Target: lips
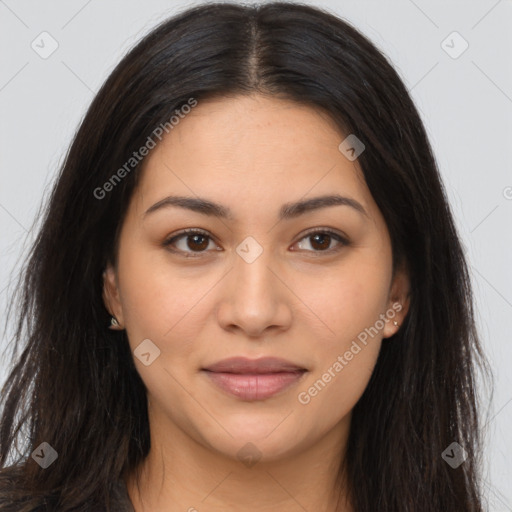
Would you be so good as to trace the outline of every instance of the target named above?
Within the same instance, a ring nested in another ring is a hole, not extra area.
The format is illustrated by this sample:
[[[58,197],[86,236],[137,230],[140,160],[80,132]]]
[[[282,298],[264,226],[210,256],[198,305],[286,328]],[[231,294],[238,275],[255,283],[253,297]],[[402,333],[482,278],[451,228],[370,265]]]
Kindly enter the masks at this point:
[[[307,370],[289,361],[277,358],[269,357],[253,360],[241,357],[236,357],[217,362],[201,370],[218,388],[231,395],[247,401],[264,400],[281,392],[300,380]]]
[[[235,357],[223,360],[209,366],[203,369],[208,371],[220,373],[253,374],[261,374],[302,371],[306,369],[295,364],[283,359],[272,357],[266,357],[254,360],[242,357]]]

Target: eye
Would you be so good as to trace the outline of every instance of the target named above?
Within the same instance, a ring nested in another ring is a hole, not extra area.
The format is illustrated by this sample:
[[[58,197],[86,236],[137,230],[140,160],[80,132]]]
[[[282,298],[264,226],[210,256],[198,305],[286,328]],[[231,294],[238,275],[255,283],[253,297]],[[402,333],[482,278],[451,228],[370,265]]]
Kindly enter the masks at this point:
[[[205,231],[198,229],[189,229],[181,232],[164,241],[162,245],[167,248],[172,252],[185,254],[187,258],[199,256],[207,251],[213,241],[212,237]],[[302,240],[309,240],[309,245],[312,249],[301,247],[298,249],[318,253],[331,253],[339,250],[344,246],[349,245],[349,240],[345,237],[327,228],[321,229],[316,228],[306,233],[295,245],[299,244],[304,244]],[[337,246],[331,247],[333,240],[337,242]],[[217,248],[213,250],[223,250]]]
[[[313,248],[313,252],[319,253],[320,252],[328,253],[340,250],[344,246],[349,245],[349,240],[345,237],[329,229],[322,229],[314,228],[316,229],[306,233],[297,244],[308,245]],[[333,247],[330,246],[333,240],[339,243]],[[308,244],[303,243],[304,240],[309,240]],[[306,247],[305,250],[311,250]],[[304,249],[304,247],[300,247],[300,249]]]
[[[198,229],[188,229],[170,238],[163,242],[163,246],[168,247],[173,252],[178,252],[185,253],[187,257],[195,257],[194,252],[198,255],[206,251],[213,240],[208,233]],[[183,242],[180,248],[177,243]],[[176,249],[170,248],[170,246],[176,247]]]

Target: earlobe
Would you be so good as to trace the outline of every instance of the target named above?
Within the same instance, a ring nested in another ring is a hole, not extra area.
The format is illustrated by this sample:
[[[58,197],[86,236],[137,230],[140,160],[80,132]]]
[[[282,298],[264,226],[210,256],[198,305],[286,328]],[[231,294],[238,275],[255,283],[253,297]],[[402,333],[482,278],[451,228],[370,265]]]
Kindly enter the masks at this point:
[[[396,334],[400,329],[402,325],[407,314],[408,308],[408,298],[400,298],[394,300],[388,308],[385,314],[386,318],[385,325],[383,331],[383,338],[388,338]]]
[[[112,316],[111,323],[109,327],[114,330],[123,330],[124,320],[119,296],[119,292],[117,284],[116,273],[112,265],[110,263],[105,269],[103,273],[103,291],[102,295],[105,306],[107,310]]]
[[[383,331],[383,338],[388,338],[396,334],[399,330],[404,321],[409,309],[410,299],[410,284],[409,275],[406,269],[402,268],[396,272],[393,281],[390,292],[390,299],[388,304],[388,308],[386,312],[386,324]]]

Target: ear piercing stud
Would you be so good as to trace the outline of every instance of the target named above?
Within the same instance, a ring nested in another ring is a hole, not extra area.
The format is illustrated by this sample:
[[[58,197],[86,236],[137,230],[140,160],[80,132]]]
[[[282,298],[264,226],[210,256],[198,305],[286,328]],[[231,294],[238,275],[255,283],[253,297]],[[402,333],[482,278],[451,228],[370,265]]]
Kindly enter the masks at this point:
[[[111,324],[109,327],[110,329],[115,330],[122,330],[122,329],[119,323],[115,317],[113,315],[111,318]]]

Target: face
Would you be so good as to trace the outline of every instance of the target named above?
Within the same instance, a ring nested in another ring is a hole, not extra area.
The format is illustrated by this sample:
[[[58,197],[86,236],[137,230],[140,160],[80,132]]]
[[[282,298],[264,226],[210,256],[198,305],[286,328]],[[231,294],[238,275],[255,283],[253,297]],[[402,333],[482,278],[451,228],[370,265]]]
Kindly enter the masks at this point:
[[[372,374],[383,339],[395,334],[407,310],[407,278],[401,271],[392,276],[391,244],[385,222],[364,181],[357,162],[348,159],[338,148],[345,137],[325,114],[294,102],[255,96],[200,101],[146,157],[139,186],[133,196],[121,230],[117,263],[106,270],[104,294],[107,307],[126,330],[136,366],[147,388],[151,429],[180,430],[204,448],[233,457],[249,442],[256,446],[262,458],[270,460],[304,451],[319,442],[328,432],[346,431],[352,409],[361,396]],[[234,356],[249,359],[241,365],[213,365]],[[265,357],[280,358],[272,366],[258,365]],[[195,203],[168,199],[177,196],[193,199]],[[311,201],[324,196],[338,196],[324,201]]]

